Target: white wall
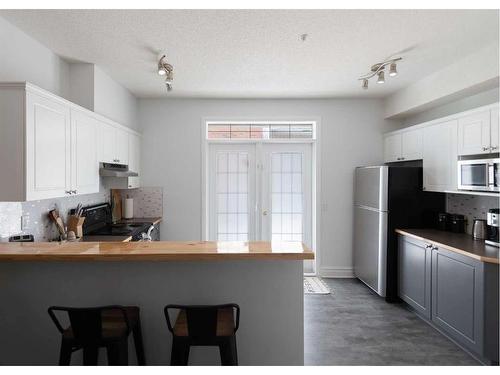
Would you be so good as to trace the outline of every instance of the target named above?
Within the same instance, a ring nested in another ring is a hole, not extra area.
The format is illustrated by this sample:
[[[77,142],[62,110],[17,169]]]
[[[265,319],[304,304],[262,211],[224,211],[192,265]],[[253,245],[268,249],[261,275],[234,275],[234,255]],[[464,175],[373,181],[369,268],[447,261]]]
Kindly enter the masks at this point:
[[[69,100],[92,111],[94,110],[94,64],[86,63],[69,63],[69,70],[70,71],[69,78],[70,82],[69,85]]]
[[[115,121],[136,130],[140,128],[137,116],[137,99],[125,88],[112,79],[103,71],[99,67],[94,65],[94,111]]]
[[[465,111],[479,107],[495,103],[499,101],[499,87],[493,89],[487,90],[477,94],[461,99],[452,102],[444,105],[434,107],[425,111],[400,119],[401,122],[398,128],[402,128],[429,121]]]
[[[71,101],[105,116],[126,126],[136,130],[140,128],[137,118],[137,99],[125,88],[111,78],[96,65],[88,63],[69,63],[0,16],[0,81],[27,81]]]
[[[499,43],[494,43],[442,69],[422,78],[417,77],[414,83],[398,91],[385,99],[385,118],[405,117],[470,96],[486,90],[498,87],[499,77]]]
[[[139,104],[139,120],[143,131],[142,164],[142,181],[145,186],[162,186],[164,190],[164,221],[161,228],[163,240],[201,240],[201,153],[202,121],[203,117],[220,118],[279,118],[283,119],[297,117],[321,118],[321,179],[322,203],[326,209],[321,215],[321,243],[322,271],[332,275],[352,275],[352,227],[353,177],[354,167],[382,162],[382,133],[393,129],[393,123],[383,119],[383,107],[381,101],[375,100],[213,100],[191,99],[140,99]]]
[[[69,91],[69,64],[50,50],[5,20],[4,18],[0,17],[0,81],[28,81],[58,95],[68,99]]]

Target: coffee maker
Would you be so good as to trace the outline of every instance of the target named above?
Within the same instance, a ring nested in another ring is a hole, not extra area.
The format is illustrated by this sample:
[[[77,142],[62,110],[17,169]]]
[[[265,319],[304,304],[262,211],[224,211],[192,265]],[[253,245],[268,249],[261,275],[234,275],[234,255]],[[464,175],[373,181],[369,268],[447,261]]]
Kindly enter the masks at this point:
[[[487,238],[485,241],[486,244],[498,247],[500,247],[499,238],[499,208],[495,209],[490,209],[487,214]]]

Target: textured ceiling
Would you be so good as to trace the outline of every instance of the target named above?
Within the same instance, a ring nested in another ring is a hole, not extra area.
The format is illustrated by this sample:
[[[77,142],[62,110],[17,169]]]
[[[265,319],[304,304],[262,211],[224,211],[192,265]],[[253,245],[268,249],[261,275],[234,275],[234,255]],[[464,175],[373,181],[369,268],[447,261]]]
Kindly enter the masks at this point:
[[[69,59],[97,64],[112,77],[139,97],[206,97],[249,98],[364,97],[385,96],[493,42],[498,42],[498,10],[225,10],[2,10],[1,15],[58,54]],[[357,78],[366,72],[372,64],[394,54],[404,57],[399,67],[400,75],[395,78],[386,77],[386,84],[377,86],[373,80],[368,91],[361,90]],[[168,59],[174,66],[174,90],[166,95],[162,79],[156,72],[157,54],[161,50],[167,51]],[[305,32],[309,35],[303,43],[299,36]]]

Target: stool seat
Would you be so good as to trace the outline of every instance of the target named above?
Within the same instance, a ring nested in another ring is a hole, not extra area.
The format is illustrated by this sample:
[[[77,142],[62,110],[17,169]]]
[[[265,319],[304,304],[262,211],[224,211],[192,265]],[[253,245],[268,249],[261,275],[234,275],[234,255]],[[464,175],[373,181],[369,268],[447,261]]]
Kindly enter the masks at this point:
[[[171,351],[171,365],[187,365],[189,360],[190,346],[218,346],[222,365],[238,365],[236,338],[236,332],[239,326],[240,310],[239,305],[232,303],[220,305],[168,305],[164,307],[164,312],[168,328],[173,337]],[[174,325],[171,324],[169,310],[177,310],[178,312]]]
[[[231,306],[217,309],[216,337],[230,336],[234,335],[235,331],[234,316],[234,310]],[[188,330],[188,326],[186,310],[182,309],[179,313],[176,320],[175,324],[173,328],[173,335],[181,337],[185,337],[189,336]]]
[[[127,345],[128,336],[132,332],[139,366],[145,365],[145,361],[140,320],[140,309],[135,306],[116,306],[109,306],[86,308],[49,307],[49,314],[61,334],[61,350],[59,363],[63,365],[69,365],[72,351],[83,349],[84,353],[84,365],[97,365],[98,347],[106,347],[108,352],[108,364],[128,364]],[[71,325],[64,329],[56,316],[56,311],[67,312]]]

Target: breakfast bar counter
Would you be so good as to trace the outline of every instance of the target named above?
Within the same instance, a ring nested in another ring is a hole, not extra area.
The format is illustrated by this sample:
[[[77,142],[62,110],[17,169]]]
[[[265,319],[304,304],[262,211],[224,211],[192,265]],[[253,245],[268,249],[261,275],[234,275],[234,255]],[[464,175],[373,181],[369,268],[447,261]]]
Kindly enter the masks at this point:
[[[258,260],[299,260],[314,259],[314,253],[300,242],[265,242],[261,241],[249,242],[182,241],[156,241],[152,242],[129,242],[125,243],[111,242],[48,242],[0,243],[0,260],[21,261],[125,261],[131,260],[136,261],[144,260],[151,261],[183,261],[251,259]]]
[[[147,365],[165,365],[169,363],[172,337],[167,328],[163,311],[166,304],[204,305],[230,303],[236,303],[241,307],[240,327],[236,335],[239,365],[302,365],[304,361],[304,324],[303,259],[313,259],[314,253],[302,244],[289,242],[203,242],[195,241],[181,242],[160,241],[123,243],[109,242],[49,243],[0,243],[0,317],[0,365],[53,365],[58,363],[60,337],[47,312],[48,306],[88,307],[110,305],[133,305],[139,307]],[[216,348],[192,347],[188,364],[220,364],[220,357]],[[133,340],[129,344],[129,362],[136,363]],[[71,364],[81,364],[81,353],[75,351]],[[105,364],[106,357],[103,351],[99,356],[99,362]]]

